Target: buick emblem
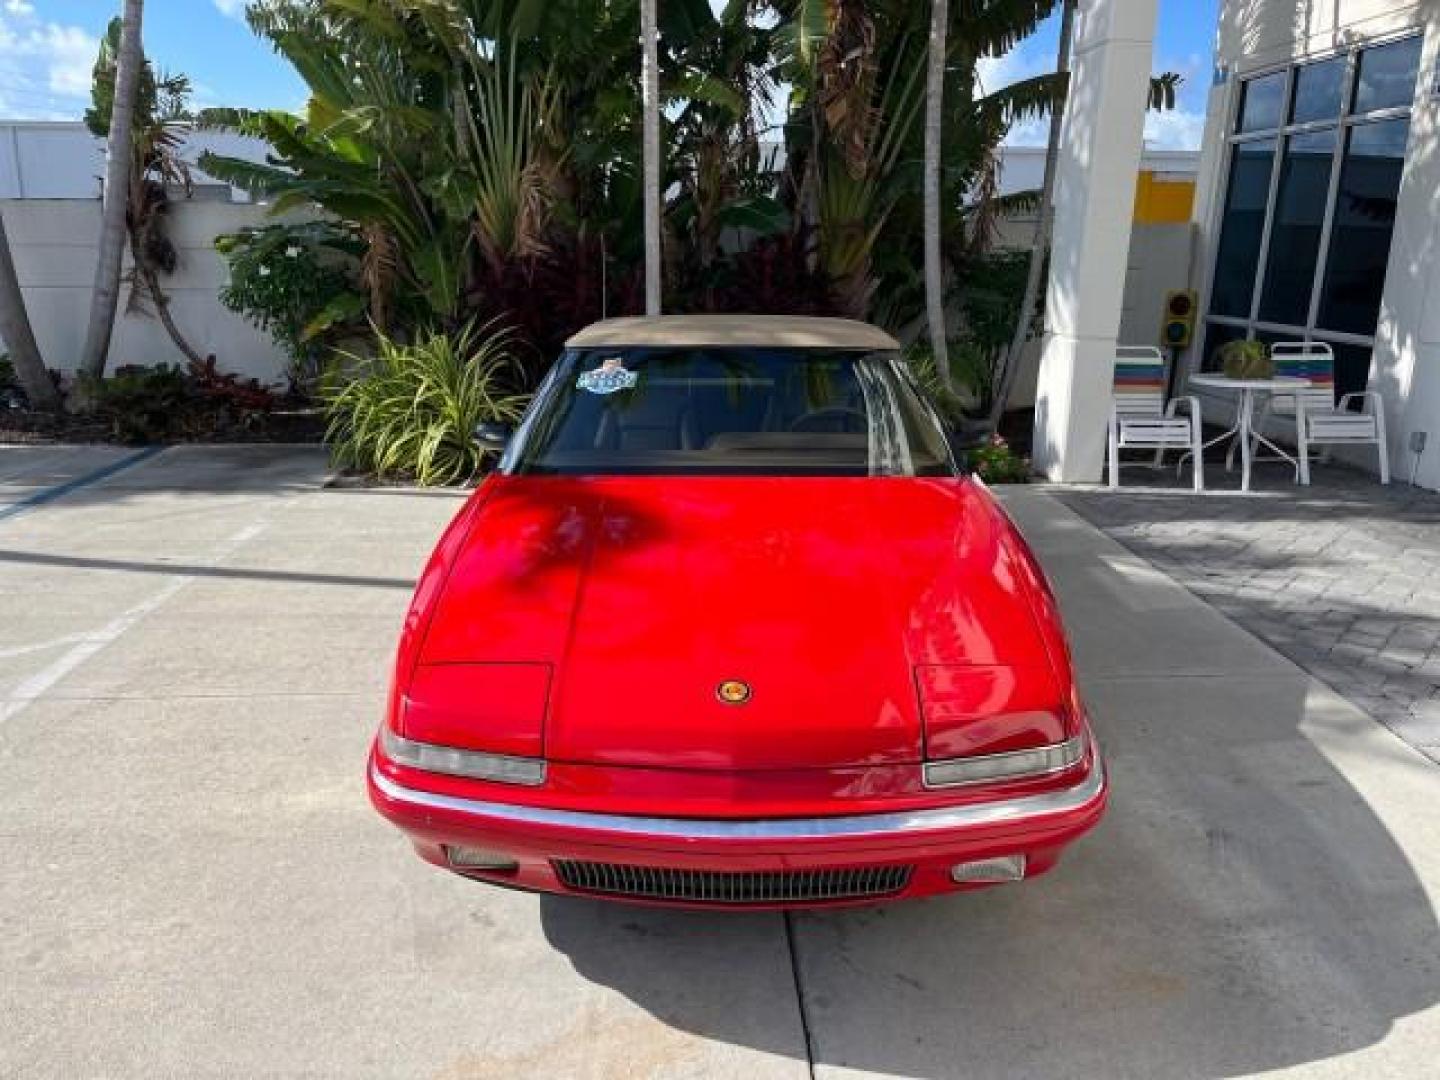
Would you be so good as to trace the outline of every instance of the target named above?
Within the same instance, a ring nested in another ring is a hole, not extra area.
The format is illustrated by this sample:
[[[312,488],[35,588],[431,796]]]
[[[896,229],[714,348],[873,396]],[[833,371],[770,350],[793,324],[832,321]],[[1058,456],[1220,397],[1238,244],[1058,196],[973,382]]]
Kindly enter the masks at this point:
[[[751,697],[751,688],[747,683],[737,680],[727,680],[720,683],[716,689],[716,696],[723,704],[738,705],[746,703]]]

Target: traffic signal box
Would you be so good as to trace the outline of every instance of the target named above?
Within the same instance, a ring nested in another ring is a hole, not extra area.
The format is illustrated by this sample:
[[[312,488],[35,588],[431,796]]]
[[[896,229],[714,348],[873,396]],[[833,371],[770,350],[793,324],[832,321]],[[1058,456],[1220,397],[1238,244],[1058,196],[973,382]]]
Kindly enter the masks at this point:
[[[1191,344],[1195,328],[1197,305],[1197,294],[1192,290],[1176,290],[1168,293],[1166,297],[1161,335],[1161,345],[1172,348],[1185,348]]]

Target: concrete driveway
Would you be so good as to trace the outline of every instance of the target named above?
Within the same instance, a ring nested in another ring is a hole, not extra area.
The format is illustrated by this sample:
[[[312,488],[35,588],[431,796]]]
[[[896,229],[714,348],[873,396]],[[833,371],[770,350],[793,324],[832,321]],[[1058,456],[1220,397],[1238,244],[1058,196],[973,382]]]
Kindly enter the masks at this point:
[[[801,916],[676,914],[491,890],[425,867],[365,803],[361,775],[407,590],[458,497],[408,491],[320,491],[324,460],[314,451],[257,447],[169,450],[140,459],[120,450],[0,449],[0,1037],[0,1075],[32,1077],[954,1077],[1425,1077],[1440,1059],[1440,768],[1043,493],[1019,490],[1006,498],[1060,590],[1098,732],[1112,760],[1113,812],[1054,874],[1024,886],[866,911]]]

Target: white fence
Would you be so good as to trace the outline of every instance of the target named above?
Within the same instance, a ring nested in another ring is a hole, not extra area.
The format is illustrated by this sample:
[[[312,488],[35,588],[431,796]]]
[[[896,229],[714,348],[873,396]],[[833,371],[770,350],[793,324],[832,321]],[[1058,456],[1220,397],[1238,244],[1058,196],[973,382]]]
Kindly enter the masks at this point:
[[[4,218],[30,318],[47,365],[65,372],[75,370],[83,344],[96,264],[101,207],[98,199],[29,199],[2,203]],[[219,304],[218,292],[228,279],[227,265],[213,247],[215,236],[267,221],[266,208],[199,197],[172,202],[167,218],[167,230],[179,253],[177,272],[163,279],[174,319],[185,336],[202,355],[215,354],[219,368],[269,383],[282,380],[287,359],[265,333]],[[125,364],[184,363],[182,358],[152,313],[126,310],[129,288],[123,294],[110,356],[110,369]]]

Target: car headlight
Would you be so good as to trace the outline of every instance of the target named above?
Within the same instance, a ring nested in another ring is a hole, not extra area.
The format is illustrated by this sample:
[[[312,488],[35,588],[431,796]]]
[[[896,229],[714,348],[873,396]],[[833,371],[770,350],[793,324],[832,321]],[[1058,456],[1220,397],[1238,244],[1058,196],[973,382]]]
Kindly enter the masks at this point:
[[[924,764],[924,782],[927,787],[941,787],[1039,777],[1071,768],[1085,758],[1086,738],[1080,735],[1059,743],[1037,748],[997,754],[928,762]]]
[[[519,757],[475,751],[410,740],[395,734],[387,727],[382,728],[380,739],[383,755],[394,763],[424,771],[521,785],[536,786],[545,782],[546,763],[540,758]]]

